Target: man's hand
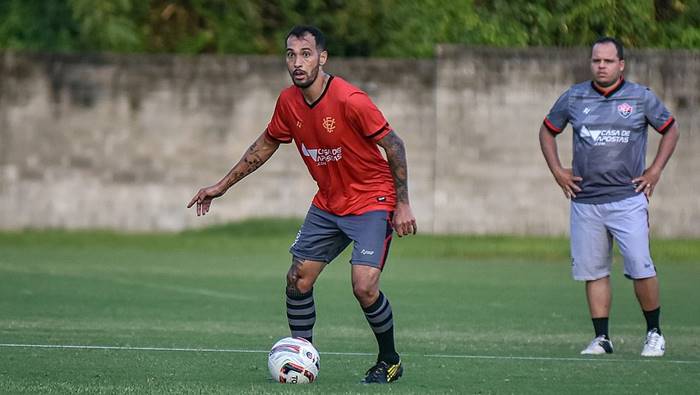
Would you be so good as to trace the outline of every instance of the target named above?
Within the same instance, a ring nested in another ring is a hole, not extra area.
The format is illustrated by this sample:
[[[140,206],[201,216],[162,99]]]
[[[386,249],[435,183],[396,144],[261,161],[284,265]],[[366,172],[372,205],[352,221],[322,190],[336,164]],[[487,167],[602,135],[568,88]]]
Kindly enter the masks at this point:
[[[271,139],[267,137],[267,132],[263,132],[248,149],[236,165],[230,170],[226,176],[214,185],[200,189],[187,206],[188,209],[197,203],[197,216],[205,215],[209,210],[213,199],[222,196],[229,188],[264,164],[274,153],[278,149],[280,142]]]
[[[396,232],[399,237],[411,234],[415,235],[417,231],[417,227],[416,220],[412,212],[410,205],[405,203],[397,203],[393,218],[393,225]]]
[[[576,193],[581,191],[581,188],[576,184],[582,181],[582,178],[579,176],[574,176],[571,168],[560,168],[553,172],[556,181],[563,191],[567,199],[576,198]]]
[[[409,203],[407,179],[408,175],[405,149],[404,144],[400,137],[392,130],[376,144],[380,146],[384,149],[386,154],[388,163],[391,171],[396,193],[396,204],[393,219],[393,226],[398,236],[400,237],[411,234],[416,234],[417,230],[416,220],[413,214]]]
[[[651,197],[655,188],[659,181],[662,171],[673,152],[677,143],[679,136],[678,126],[675,122],[663,135],[660,142],[656,157],[651,165],[643,172],[642,176],[633,179],[632,183],[636,186],[635,191],[638,192],[643,191],[647,198]]]
[[[188,204],[187,208],[191,207],[196,203],[197,216],[205,215],[209,210],[213,199],[219,197],[223,195],[224,191],[218,184],[209,187],[201,188]]]
[[[556,181],[564,193],[566,199],[571,199],[576,197],[576,193],[582,191],[577,183],[581,182],[582,178],[578,176],[574,176],[571,168],[563,168],[559,159],[555,137],[543,123],[540,128],[539,134],[539,138],[541,149],[548,166]]]
[[[650,168],[649,168],[644,171],[643,175],[632,180],[632,182],[636,187],[635,191],[638,192],[643,191],[645,195],[649,198],[652,196],[654,189],[660,179],[661,173],[660,171]]]

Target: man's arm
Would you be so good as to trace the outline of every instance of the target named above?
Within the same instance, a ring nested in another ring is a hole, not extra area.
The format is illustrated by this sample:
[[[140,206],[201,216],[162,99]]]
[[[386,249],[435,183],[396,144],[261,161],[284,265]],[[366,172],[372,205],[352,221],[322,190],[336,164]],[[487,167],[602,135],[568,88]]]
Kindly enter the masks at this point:
[[[573,175],[572,169],[562,167],[558,154],[557,145],[555,137],[543,123],[539,132],[539,139],[542,152],[549,168],[557,183],[562,189],[567,198],[572,198],[576,197],[575,193],[582,190],[577,184],[583,178]]]
[[[660,178],[661,173],[674,151],[679,137],[679,132],[677,127],[677,123],[674,123],[663,135],[659,144],[658,150],[655,158],[651,165],[644,171],[643,175],[632,180],[636,187],[636,192],[643,191],[647,197],[651,197],[656,186]]]
[[[279,147],[280,143],[267,137],[266,132],[263,132],[253,144],[248,149],[236,165],[217,183],[209,187],[201,188],[188,204],[187,208],[192,207],[196,202],[197,206],[197,216],[204,215],[209,211],[212,200],[223,195],[229,188],[264,164],[276,151]]]
[[[408,192],[408,185],[407,181],[408,175],[404,143],[400,138],[393,130],[376,143],[384,149],[391,170],[396,192],[396,206],[394,214],[393,223],[395,229],[399,237],[410,234],[416,234],[417,230],[416,220],[412,212],[409,201]]]

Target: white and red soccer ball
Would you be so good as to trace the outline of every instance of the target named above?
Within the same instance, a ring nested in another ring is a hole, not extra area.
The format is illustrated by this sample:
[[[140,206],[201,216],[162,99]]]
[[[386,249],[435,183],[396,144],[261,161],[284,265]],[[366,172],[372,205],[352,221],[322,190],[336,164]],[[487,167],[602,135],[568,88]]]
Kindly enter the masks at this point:
[[[320,357],[318,352],[312,344],[303,338],[296,338],[288,337],[280,340],[272,346],[268,359],[268,366],[272,379],[281,383],[299,384],[312,383],[317,377],[319,373],[320,363]]]

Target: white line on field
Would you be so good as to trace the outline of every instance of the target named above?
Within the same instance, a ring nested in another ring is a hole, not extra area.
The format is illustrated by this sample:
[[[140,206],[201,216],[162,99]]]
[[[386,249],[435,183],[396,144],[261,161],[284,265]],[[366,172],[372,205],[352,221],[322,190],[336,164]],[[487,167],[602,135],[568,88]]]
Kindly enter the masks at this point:
[[[202,352],[241,353],[263,353],[268,351],[258,350],[232,349],[220,349],[198,348],[174,348],[152,347],[111,346],[87,345],[56,345],[34,344],[0,344],[0,347],[34,348],[65,349],[99,350],[113,350],[136,351],[160,351],[183,352]]]
[[[183,352],[218,353],[268,353],[268,350],[240,349],[185,348],[145,347],[117,346],[81,345],[61,345],[0,343],[0,347],[31,348],[62,349],[99,350],[146,351]],[[594,362],[649,362],[653,360],[658,363],[691,364],[700,364],[699,360],[672,360],[659,358],[637,359],[611,359],[589,358],[544,357],[478,355],[429,354],[419,354],[403,353],[403,355],[410,356],[418,356],[430,358],[475,359],[510,360],[553,361]],[[372,353],[344,352],[323,352],[324,355],[355,356],[372,356],[377,355]]]
[[[499,356],[477,355],[460,355],[438,354],[424,354],[422,357],[462,359],[483,359],[506,360],[524,360],[545,361],[549,361],[602,362],[650,362],[654,361],[658,363],[689,364],[700,364],[700,361],[688,360],[672,360],[660,358],[630,359],[619,359],[591,358],[583,357],[579,358],[567,357],[539,357],[517,356]]]

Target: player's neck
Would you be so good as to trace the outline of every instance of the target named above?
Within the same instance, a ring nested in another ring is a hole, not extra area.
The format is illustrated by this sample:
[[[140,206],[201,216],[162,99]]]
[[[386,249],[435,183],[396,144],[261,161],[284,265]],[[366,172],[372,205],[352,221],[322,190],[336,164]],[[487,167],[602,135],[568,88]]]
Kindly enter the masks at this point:
[[[607,86],[602,86],[595,81],[593,81],[593,82],[595,86],[601,94],[606,95],[619,87],[619,86],[623,81],[623,76],[621,75],[615,82]]]
[[[323,93],[325,89],[328,82],[330,76],[326,73],[322,71],[319,71],[319,76],[309,87],[302,89],[302,93],[305,100],[309,105],[317,101]]]

